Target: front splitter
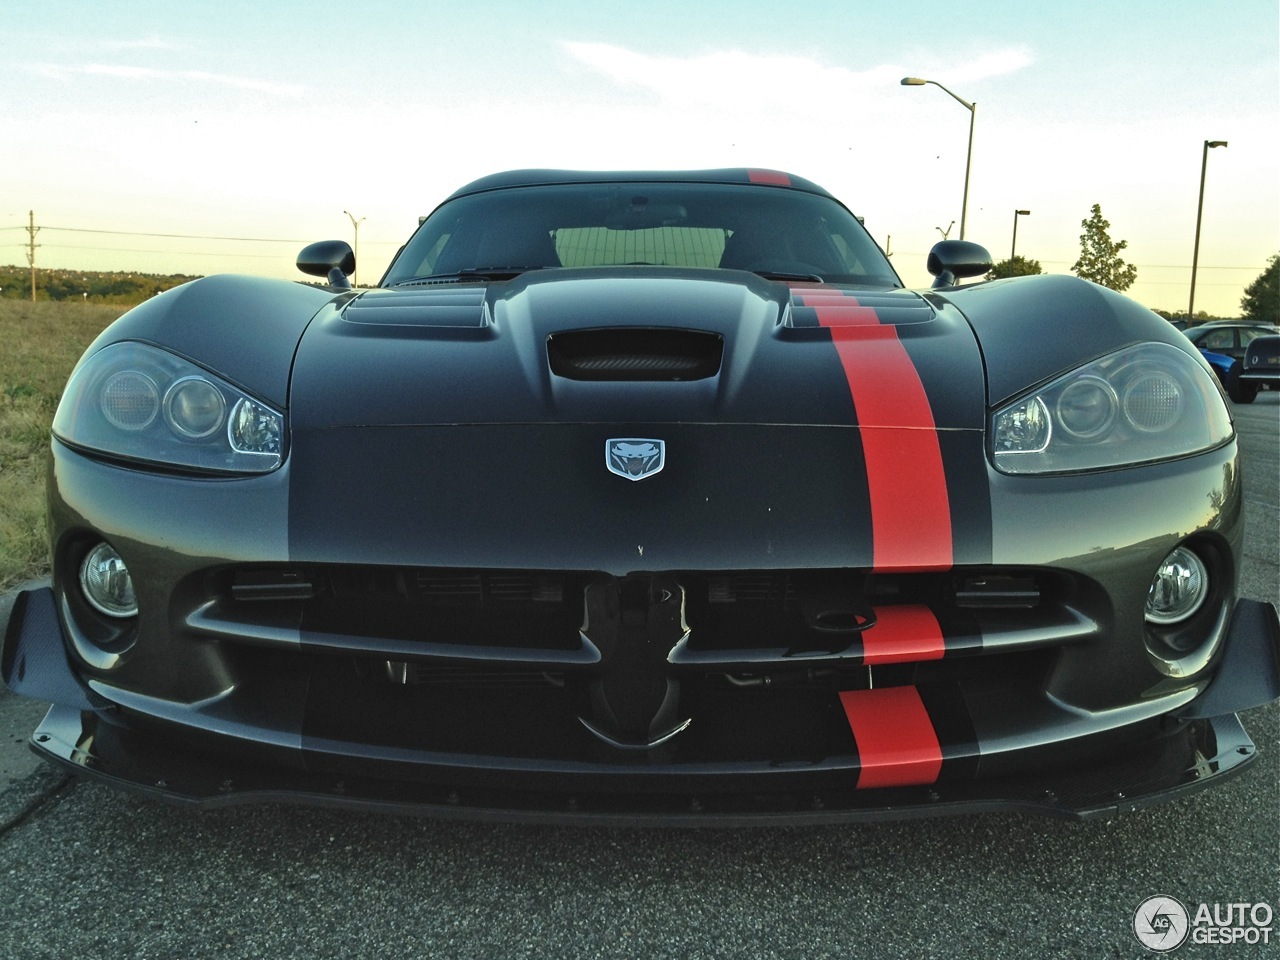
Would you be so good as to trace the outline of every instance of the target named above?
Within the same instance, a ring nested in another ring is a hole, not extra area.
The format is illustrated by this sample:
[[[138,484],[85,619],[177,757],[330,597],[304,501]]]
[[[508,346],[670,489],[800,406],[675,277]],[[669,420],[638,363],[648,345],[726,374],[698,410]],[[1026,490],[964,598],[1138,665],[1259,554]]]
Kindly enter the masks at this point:
[[[30,746],[42,757],[70,771],[154,799],[210,810],[244,804],[287,803],[395,814],[527,823],[675,827],[746,827],[825,824],[917,818],[991,812],[1035,813],[1075,819],[1108,818],[1191,793],[1241,772],[1256,756],[1256,748],[1235,714],[1186,722],[1157,744],[1092,765],[998,779],[872,790],[806,790],[802,775],[784,790],[699,793],[674,789],[640,793],[585,789],[528,791],[513,781],[511,789],[411,780],[343,776],[306,769],[303,755],[297,768],[267,765],[180,745],[103,720],[97,713],[54,705],[33,735]]]

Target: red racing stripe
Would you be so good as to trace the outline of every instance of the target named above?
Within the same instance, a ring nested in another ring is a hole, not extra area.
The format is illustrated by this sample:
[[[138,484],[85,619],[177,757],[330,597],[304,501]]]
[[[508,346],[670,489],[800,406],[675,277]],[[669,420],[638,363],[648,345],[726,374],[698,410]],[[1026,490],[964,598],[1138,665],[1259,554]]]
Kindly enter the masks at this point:
[[[874,308],[860,306],[855,296],[841,294],[837,289],[797,288],[792,292],[801,305],[814,308],[820,324],[830,331],[851,392],[863,448],[871,506],[874,568],[881,571],[947,569],[953,565],[952,527],[945,472],[933,413],[920,377],[894,326],[881,324]]]
[[[942,751],[936,731],[916,687],[907,686],[840,692],[840,699],[854,737],[860,764],[857,789],[931,784],[937,781],[942,767]]]
[[[789,175],[779,171],[756,169],[752,169],[748,171],[748,178],[751,183],[784,186],[791,186],[791,181]]]
[[[924,605],[902,605],[875,608],[876,623],[861,634],[864,663],[869,665],[924,661],[943,658],[945,652],[943,632],[933,612]]]

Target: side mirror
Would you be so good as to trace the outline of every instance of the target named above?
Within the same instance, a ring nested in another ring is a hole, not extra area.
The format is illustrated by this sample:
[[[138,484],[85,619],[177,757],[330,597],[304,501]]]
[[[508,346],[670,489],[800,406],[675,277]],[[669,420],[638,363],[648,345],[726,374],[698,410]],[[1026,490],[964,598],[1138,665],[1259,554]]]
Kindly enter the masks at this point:
[[[960,240],[943,240],[934,245],[928,256],[927,267],[929,273],[935,277],[933,288],[952,286],[960,279],[983,275],[992,269],[993,261],[990,253],[982,246],[972,242]]]
[[[324,277],[330,286],[342,289],[350,289],[351,285],[348,277],[354,273],[356,264],[354,252],[349,244],[340,240],[312,242],[299,253],[296,263],[298,269],[305,274]]]

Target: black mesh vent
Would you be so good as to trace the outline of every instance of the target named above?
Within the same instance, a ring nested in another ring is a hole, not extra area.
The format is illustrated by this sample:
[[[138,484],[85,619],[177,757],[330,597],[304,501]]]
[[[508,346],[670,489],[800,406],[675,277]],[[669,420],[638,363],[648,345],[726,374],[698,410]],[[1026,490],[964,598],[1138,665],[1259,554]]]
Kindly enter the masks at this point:
[[[715,376],[720,368],[724,342],[720,335],[706,332],[663,328],[608,328],[557,333],[548,338],[548,355],[553,374],[570,379],[588,381],[691,381]]]

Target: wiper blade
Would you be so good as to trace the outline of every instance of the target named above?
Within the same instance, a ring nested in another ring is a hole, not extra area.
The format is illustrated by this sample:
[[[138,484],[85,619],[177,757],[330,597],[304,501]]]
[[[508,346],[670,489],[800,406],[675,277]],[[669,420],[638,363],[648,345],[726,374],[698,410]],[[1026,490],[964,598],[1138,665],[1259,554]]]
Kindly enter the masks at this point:
[[[480,281],[491,282],[510,280],[528,271],[544,269],[540,266],[522,266],[520,267],[486,267],[469,269],[450,273],[417,277],[395,283],[395,288],[400,286],[470,282]]]
[[[824,282],[822,277],[816,274],[768,270],[755,270],[751,272],[765,279],[776,281],[808,281],[820,283]]]

